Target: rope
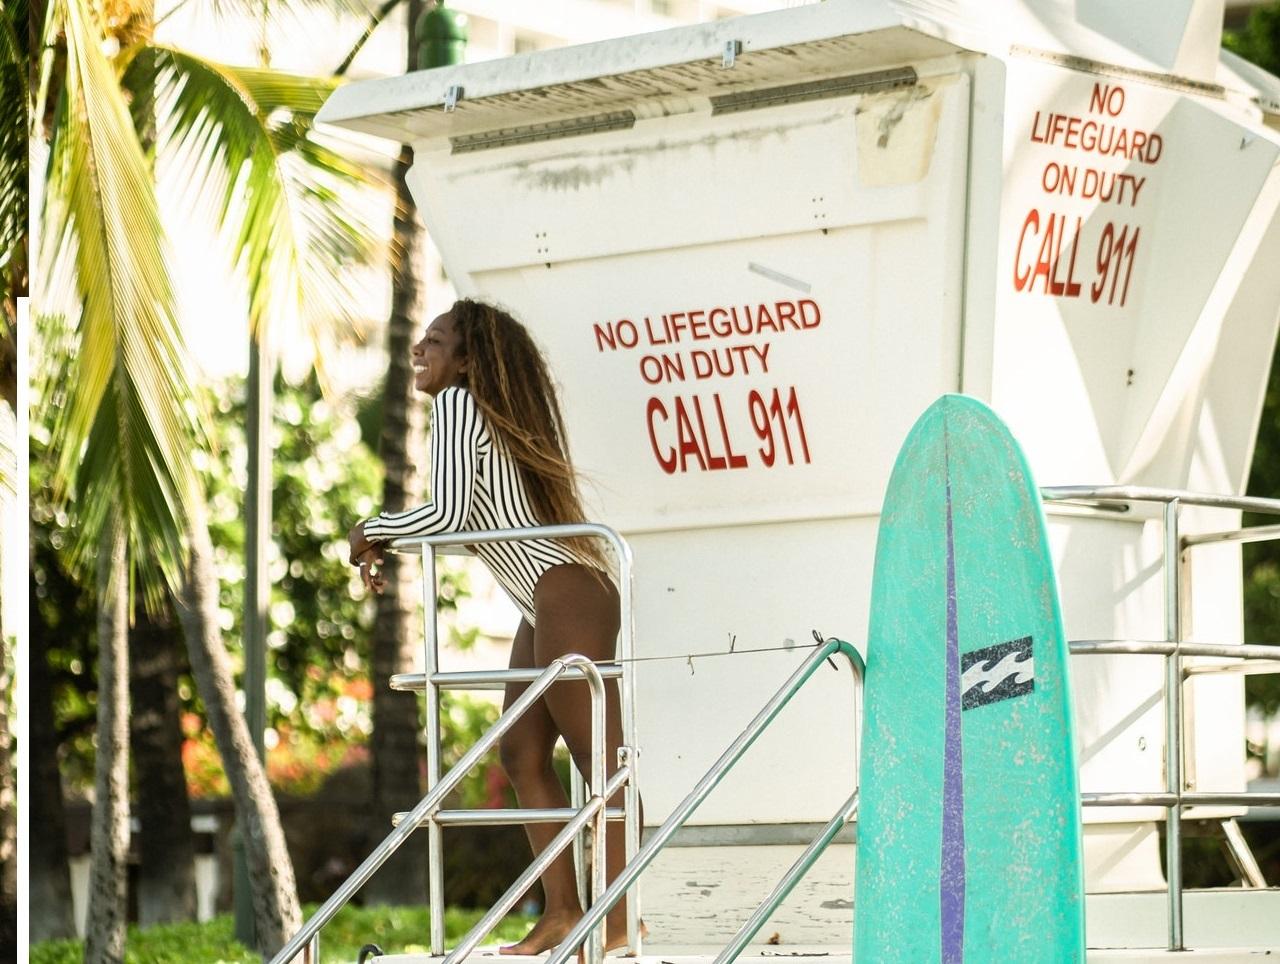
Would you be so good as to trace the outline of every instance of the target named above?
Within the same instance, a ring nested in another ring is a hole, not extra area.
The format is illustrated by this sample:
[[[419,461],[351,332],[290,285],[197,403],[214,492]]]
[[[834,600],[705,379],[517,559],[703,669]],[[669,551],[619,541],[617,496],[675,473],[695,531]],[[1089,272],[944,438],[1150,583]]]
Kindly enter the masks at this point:
[[[814,643],[798,644],[770,647],[757,647],[740,650],[736,650],[736,635],[731,635],[729,651],[700,652],[659,656],[648,656],[611,659],[600,661],[604,663],[628,664],[637,663],[682,661],[688,665],[691,675],[695,673],[693,659],[698,659],[757,654],[779,652],[802,652],[814,649],[824,645],[831,640],[822,636],[818,631],[813,630]],[[838,672],[838,665],[829,657],[827,663]]]

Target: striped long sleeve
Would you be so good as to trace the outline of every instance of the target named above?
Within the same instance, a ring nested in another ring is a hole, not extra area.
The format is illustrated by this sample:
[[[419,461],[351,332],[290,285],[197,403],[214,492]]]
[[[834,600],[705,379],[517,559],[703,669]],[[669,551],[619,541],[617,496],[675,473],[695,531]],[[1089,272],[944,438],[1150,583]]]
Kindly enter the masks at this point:
[[[371,539],[387,539],[459,531],[464,528],[472,510],[480,444],[484,429],[482,418],[474,399],[465,389],[454,386],[439,392],[433,401],[432,414],[430,502],[403,512],[384,512],[364,523],[364,535]]]

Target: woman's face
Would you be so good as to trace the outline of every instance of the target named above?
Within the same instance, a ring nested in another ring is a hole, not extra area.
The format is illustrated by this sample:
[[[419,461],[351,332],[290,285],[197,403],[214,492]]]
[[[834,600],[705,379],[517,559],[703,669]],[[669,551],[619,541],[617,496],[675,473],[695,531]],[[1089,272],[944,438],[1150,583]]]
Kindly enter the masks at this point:
[[[452,316],[448,311],[434,319],[419,342],[412,349],[412,361],[415,369],[414,384],[416,389],[427,394],[434,395],[451,386],[465,383],[467,360],[461,353],[461,338],[456,330]]]

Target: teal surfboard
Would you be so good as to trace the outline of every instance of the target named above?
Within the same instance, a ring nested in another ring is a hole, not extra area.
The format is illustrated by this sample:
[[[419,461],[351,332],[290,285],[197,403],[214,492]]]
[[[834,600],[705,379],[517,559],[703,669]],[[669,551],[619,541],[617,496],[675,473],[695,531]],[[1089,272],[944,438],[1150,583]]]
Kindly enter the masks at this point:
[[[1017,442],[989,408],[966,396],[946,395],[928,409],[913,427],[897,459],[884,502],[877,544],[868,642],[855,884],[854,959],[858,964],[889,962],[993,964],[1085,960],[1081,827],[1065,637],[1039,493]]]

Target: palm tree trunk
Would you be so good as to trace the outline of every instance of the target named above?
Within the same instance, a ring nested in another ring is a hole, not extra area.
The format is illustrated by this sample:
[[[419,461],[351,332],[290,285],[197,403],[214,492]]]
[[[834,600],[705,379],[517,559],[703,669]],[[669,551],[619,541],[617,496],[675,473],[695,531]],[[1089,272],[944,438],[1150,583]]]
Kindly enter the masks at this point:
[[[180,643],[167,606],[164,613],[155,618],[141,611],[131,635],[130,655],[132,712],[130,716],[131,746],[137,783],[135,814],[141,827],[138,842],[139,872],[137,886],[138,920],[141,925],[194,920],[196,915],[195,854],[190,805],[181,754],[182,740],[178,686]]]
[[[412,809],[421,797],[418,760],[419,709],[416,694],[391,691],[390,676],[408,670],[420,635],[415,627],[417,566],[391,553],[386,558],[387,590],[377,600],[377,612],[372,643],[373,721],[371,744],[374,823],[369,836],[376,841],[389,832],[391,813]],[[392,307],[388,325],[389,366],[384,389],[384,412],[378,448],[386,470],[382,506],[391,511],[402,510],[418,500],[421,490],[420,455],[425,406],[415,402],[410,350],[422,311],[422,285],[418,273],[424,257],[424,231],[404,178],[413,161],[412,149],[404,144],[396,164],[395,179],[396,198],[393,243]],[[370,903],[408,903],[427,895],[425,835],[421,834],[400,850],[366,887]],[[411,29],[408,44],[408,70],[416,68],[417,52]],[[421,0],[409,0],[408,23],[415,23],[421,8]]]
[[[91,864],[84,964],[118,964],[124,960],[129,832],[128,737],[128,621],[129,589],[125,530],[118,519],[107,524],[98,561],[98,644],[99,648],[95,793],[91,822]]]
[[[214,567],[213,550],[202,505],[197,505],[187,522],[190,551],[179,615],[185,633],[192,671],[217,744],[232,793],[237,821],[245,840],[258,950],[273,955],[301,926],[301,913],[298,901],[294,873],[276,803],[242,713],[236,707],[234,682],[218,622],[218,585]]]
[[[32,813],[40,815],[40,832],[30,835],[28,880],[30,939],[36,941],[73,938],[75,933],[67,849],[63,795],[57,759],[58,743],[52,697],[52,684],[47,663],[50,630],[41,620],[32,576],[29,580],[30,596],[31,650],[28,666],[29,731],[30,749],[29,803]]]

